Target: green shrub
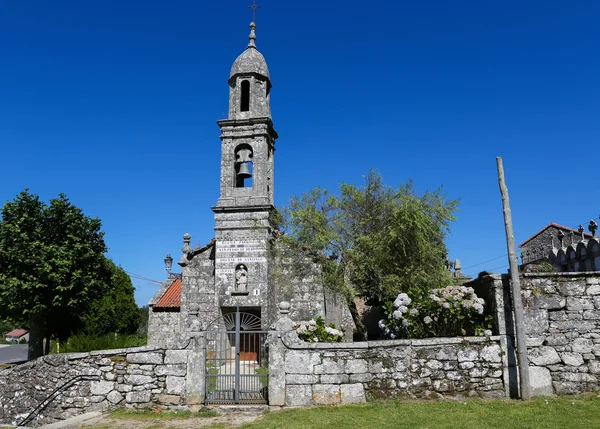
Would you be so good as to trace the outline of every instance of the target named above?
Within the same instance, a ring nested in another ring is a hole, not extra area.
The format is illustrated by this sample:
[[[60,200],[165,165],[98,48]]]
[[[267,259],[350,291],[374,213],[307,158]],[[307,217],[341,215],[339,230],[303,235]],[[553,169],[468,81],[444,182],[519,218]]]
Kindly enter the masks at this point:
[[[268,387],[268,375],[269,371],[268,368],[264,367],[260,367],[256,369],[255,368],[255,373],[259,376],[259,380],[261,384],[262,387],[264,388]]]
[[[555,267],[547,261],[541,261],[536,263],[535,263],[525,266],[525,272],[532,273],[552,273],[557,271]]]
[[[207,377],[208,387],[208,391],[211,392],[216,391],[217,377],[213,376],[219,374],[219,369],[212,363],[206,363],[206,368],[207,374],[212,375],[211,377]]]
[[[55,343],[51,348],[51,353],[63,353],[86,352],[97,350],[106,350],[124,348],[143,346],[147,344],[147,338],[136,335],[128,335],[110,334],[98,336],[87,334],[77,334],[72,336],[65,342],[59,344]]]
[[[302,321],[296,328],[296,332],[301,340],[312,343],[315,342],[338,342],[342,341],[344,333],[340,330],[339,331],[333,323],[326,326],[323,317],[319,316],[315,319],[311,319],[310,321]]]
[[[416,338],[491,335],[492,317],[485,314],[485,301],[477,296],[472,287],[458,286],[448,286],[443,288],[413,292],[413,299],[405,293],[400,293],[394,302],[386,302],[383,308],[384,318],[378,322],[386,338]]]

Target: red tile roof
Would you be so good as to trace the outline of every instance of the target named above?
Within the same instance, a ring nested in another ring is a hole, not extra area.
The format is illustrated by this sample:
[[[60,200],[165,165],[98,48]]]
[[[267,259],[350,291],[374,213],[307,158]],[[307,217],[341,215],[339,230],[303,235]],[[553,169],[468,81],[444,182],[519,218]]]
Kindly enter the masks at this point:
[[[177,279],[171,285],[160,299],[154,306],[154,308],[180,308],[181,302],[181,280]]]
[[[6,334],[5,337],[16,337],[18,338],[28,333],[30,331],[23,329],[14,329]]]

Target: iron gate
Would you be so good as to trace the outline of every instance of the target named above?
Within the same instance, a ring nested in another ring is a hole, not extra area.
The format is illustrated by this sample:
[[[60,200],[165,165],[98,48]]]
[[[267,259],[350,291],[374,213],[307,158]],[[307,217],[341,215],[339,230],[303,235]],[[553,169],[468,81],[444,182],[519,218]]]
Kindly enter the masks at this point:
[[[206,334],[206,392],[205,396],[207,404],[267,404],[268,380],[267,331],[261,331],[261,319],[255,315],[238,311],[224,315],[209,325],[209,329]]]

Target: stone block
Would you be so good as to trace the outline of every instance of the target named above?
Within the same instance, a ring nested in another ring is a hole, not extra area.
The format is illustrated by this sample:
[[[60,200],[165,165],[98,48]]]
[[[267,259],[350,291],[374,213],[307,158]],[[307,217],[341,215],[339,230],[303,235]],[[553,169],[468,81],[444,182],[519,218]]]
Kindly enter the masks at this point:
[[[588,365],[589,371],[592,374],[600,374],[600,361],[596,360],[592,360],[594,361],[590,361]]]
[[[565,307],[566,303],[565,297],[559,295],[551,294],[544,294],[533,297],[532,299],[530,307],[542,309],[559,310]]]
[[[485,377],[488,373],[488,369],[486,368],[474,368],[469,371],[469,376],[472,378],[481,378]]]
[[[286,386],[286,393],[285,397],[286,401],[286,406],[290,406],[294,407],[312,405],[312,387],[309,385],[292,385],[290,386]]]
[[[493,345],[485,346],[481,352],[481,358],[485,361],[490,362],[494,362],[498,363],[502,361],[501,356],[501,350],[499,345],[495,344]]]
[[[188,350],[167,350],[165,354],[164,363],[167,364],[186,364],[188,360],[188,356],[189,352]]]
[[[143,352],[141,353],[131,353],[127,354],[126,358],[127,362],[131,363],[146,364],[163,364],[163,357],[162,353],[156,352]]]
[[[567,320],[565,321],[560,321],[554,322],[553,328],[557,329],[563,332],[576,332],[583,333],[590,332],[594,330],[596,326],[595,322],[588,320]]]
[[[468,362],[462,362],[459,364],[459,368],[464,370],[468,370],[474,368],[475,364],[475,363],[471,361],[466,361]]]
[[[479,357],[479,353],[477,349],[469,347],[465,347],[465,348],[459,350],[457,355],[458,361],[458,362],[473,361],[477,361]]]
[[[156,400],[161,404],[170,405],[176,405],[180,403],[181,399],[181,397],[177,395],[160,394],[156,396]]]
[[[548,311],[544,309],[534,310],[530,309],[526,309],[524,313],[524,318],[525,330],[528,335],[535,336],[535,334],[543,334],[547,332],[548,328]]]
[[[324,358],[322,364],[314,366],[314,374],[344,374],[344,361]]]
[[[171,376],[166,376],[166,393],[174,395],[183,395],[185,392],[185,377]]]
[[[319,384],[312,386],[312,400],[315,405],[333,405],[340,404],[342,395],[341,390],[341,386],[336,384]]]
[[[449,346],[451,347],[444,347],[439,350],[436,354],[435,359],[444,361],[452,361],[457,359],[457,348],[453,346]]]
[[[596,320],[600,319],[600,310],[585,310],[583,314],[583,319],[588,320]]]
[[[297,374],[287,374],[286,377],[286,383],[289,385],[296,385],[303,384],[301,385],[311,384],[315,384],[319,382],[319,375]]]
[[[114,389],[115,385],[115,383],[111,381],[92,381],[91,384],[91,394],[94,395],[101,395],[105,396],[106,395]]]
[[[429,369],[435,371],[439,370],[443,368],[443,363],[437,360],[431,360],[427,362],[426,365]]]
[[[543,345],[545,340],[546,340],[546,336],[542,335],[538,335],[540,336],[527,336],[526,341],[526,346],[529,347],[538,347]]]
[[[362,383],[357,383],[353,384],[346,384],[341,386],[341,404],[358,403],[362,403],[366,402],[366,399],[364,387]]]
[[[141,390],[143,391],[138,391],[128,392],[126,395],[126,401],[128,404],[149,403],[151,400],[151,392],[148,390]]]
[[[576,367],[580,366],[584,364],[584,362],[583,358],[581,354],[577,353],[576,353],[565,352],[561,354],[562,361],[567,365]]]
[[[322,375],[321,376],[321,383],[326,384],[341,384],[348,383],[349,381],[349,376],[346,374],[324,374]]]
[[[113,391],[109,393],[106,398],[111,404],[116,405],[123,401],[123,395],[116,391]]]
[[[171,365],[163,365],[157,366],[155,372],[157,376],[166,375],[181,376],[185,376],[187,371],[187,364],[173,364]]]
[[[433,382],[433,390],[436,392],[440,393],[444,393],[449,391],[453,389],[453,387],[452,383],[447,380],[436,380],[434,381]]]
[[[586,294],[591,296],[594,295],[600,295],[600,284],[590,284],[590,286],[588,286],[586,290]]]
[[[567,307],[566,307],[568,311],[593,310],[595,308],[593,300],[589,298],[572,297],[568,297],[567,300]]]
[[[286,352],[285,361],[285,365],[286,373],[295,374],[313,374],[315,365],[320,364],[321,362],[320,354],[306,350],[290,350]]]
[[[368,373],[368,364],[366,360],[362,359],[351,359],[346,361],[345,370],[346,374],[353,374]]]
[[[446,377],[450,380],[454,381],[458,381],[462,379],[462,377],[460,373],[456,371],[449,371],[448,373],[447,371]]]
[[[136,386],[147,384],[149,384],[155,381],[153,377],[145,375],[126,375],[125,378],[126,383]]]
[[[363,383],[364,382],[369,382],[373,379],[373,375],[370,373],[364,373],[360,374],[350,374],[349,377],[349,381],[350,383],[359,382]]]
[[[90,405],[87,409],[88,412],[102,412],[108,410],[109,406],[109,402],[106,400],[96,403]]]
[[[558,381],[554,381],[553,386],[556,394],[561,395],[567,395],[572,394],[581,393],[584,386],[578,382]]]
[[[576,338],[572,343],[572,352],[579,353],[591,353],[593,345],[593,344],[592,340],[584,338]]]
[[[584,294],[585,290],[585,285],[580,283],[574,282],[567,282],[559,284],[559,291],[562,295],[571,296],[580,296]]]
[[[538,347],[533,349],[529,352],[529,359],[532,364],[539,366],[543,366],[555,364],[561,362],[561,358],[553,347],[546,346],[542,347]]]

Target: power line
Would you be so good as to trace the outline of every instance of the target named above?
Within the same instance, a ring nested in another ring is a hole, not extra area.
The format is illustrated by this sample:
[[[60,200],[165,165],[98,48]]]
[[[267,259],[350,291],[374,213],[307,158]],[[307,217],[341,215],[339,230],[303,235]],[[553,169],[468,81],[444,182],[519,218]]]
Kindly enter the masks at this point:
[[[145,277],[128,271],[125,271],[128,275],[132,277],[137,279],[146,281],[154,283],[161,285],[164,283],[162,282]]]
[[[492,268],[488,270],[484,270],[486,271],[493,272],[495,270],[503,268],[508,267],[508,264],[504,264],[504,265]],[[466,275],[470,277],[474,277],[479,273],[467,273]]]
[[[482,262],[475,264],[465,268],[463,269],[465,270],[481,265],[487,263],[504,257],[508,255],[506,254],[499,256],[495,258]]]

